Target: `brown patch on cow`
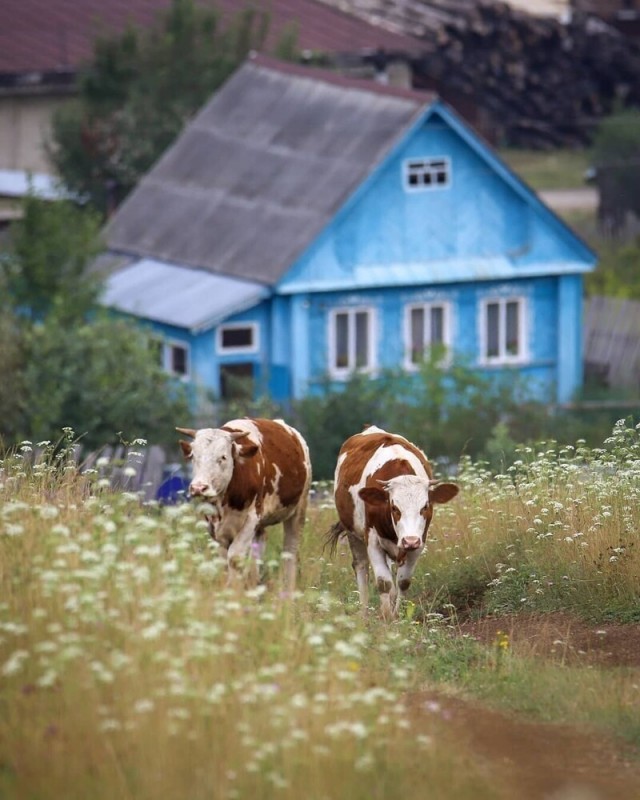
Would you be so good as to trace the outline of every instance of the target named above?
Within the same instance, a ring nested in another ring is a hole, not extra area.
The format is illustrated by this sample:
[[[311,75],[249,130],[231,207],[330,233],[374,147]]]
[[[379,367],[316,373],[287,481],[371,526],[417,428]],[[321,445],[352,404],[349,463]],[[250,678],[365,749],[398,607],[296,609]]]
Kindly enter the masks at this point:
[[[286,507],[295,505],[300,499],[308,481],[308,474],[305,454],[299,438],[279,423],[265,419],[252,419],[262,438],[262,443],[259,448],[254,442],[240,446],[239,457],[235,460],[233,473],[223,503],[236,510],[242,510],[248,507],[255,498],[257,513],[261,515],[265,495],[277,492],[281,506]],[[235,432],[236,428],[224,426],[224,430]]]
[[[354,520],[354,502],[349,489],[359,483],[367,464],[376,451],[380,448],[399,445],[415,455],[423,465],[427,474],[431,478],[433,474],[432,468],[424,453],[417,447],[403,437],[385,432],[379,433],[358,433],[346,440],[340,449],[339,458],[346,453],[346,457],[340,466],[339,479],[335,492],[335,498],[336,508],[340,519],[347,530],[353,530]],[[386,464],[376,475],[376,480],[387,480],[400,473],[393,473],[386,471]],[[373,485],[368,480],[366,486]],[[411,469],[409,474],[414,474]],[[377,488],[381,485],[376,483]]]
[[[456,484],[450,483],[438,483],[431,487],[430,486],[429,494],[430,502],[437,504],[445,504],[457,496],[459,492],[459,488]]]

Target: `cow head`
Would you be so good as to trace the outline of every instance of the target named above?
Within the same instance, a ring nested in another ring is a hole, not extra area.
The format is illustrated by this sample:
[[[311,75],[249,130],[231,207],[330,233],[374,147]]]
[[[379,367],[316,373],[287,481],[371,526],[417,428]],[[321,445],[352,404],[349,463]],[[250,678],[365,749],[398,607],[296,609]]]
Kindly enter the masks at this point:
[[[457,495],[459,490],[457,484],[428,481],[414,475],[401,475],[381,483],[381,487],[367,487],[360,489],[359,494],[365,505],[389,512],[397,539],[401,557],[409,551],[416,550],[423,545],[433,514],[433,506],[437,503],[447,503]]]
[[[243,431],[230,431],[209,428],[197,430],[181,428],[176,428],[177,431],[193,438],[191,442],[180,440],[180,445],[186,459],[193,462],[193,474],[189,489],[190,496],[202,498],[216,504],[221,501],[232,478],[235,462],[241,458],[249,458],[255,455],[259,447],[249,441],[242,443],[248,433]]]

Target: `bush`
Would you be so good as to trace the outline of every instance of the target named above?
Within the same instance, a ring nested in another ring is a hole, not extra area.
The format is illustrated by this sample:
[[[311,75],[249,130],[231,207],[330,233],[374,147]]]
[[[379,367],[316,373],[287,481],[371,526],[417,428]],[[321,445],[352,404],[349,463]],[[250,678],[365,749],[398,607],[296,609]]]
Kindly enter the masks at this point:
[[[573,442],[579,437],[595,444],[610,430],[612,420],[606,415],[599,415],[594,420],[564,411],[551,414],[545,404],[525,399],[526,388],[508,372],[503,377],[487,376],[460,360],[445,367],[435,353],[415,375],[399,371],[388,372],[375,379],[355,374],[338,391],[326,382],[323,395],[308,397],[297,403],[293,411],[295,422],[309,443],[316,479],[329,479],[333,477],[338,452],[345,439],[362,430],[366,424],[374,424],[404,436],[425,450],[430,459],[444,470],[457,464],[464,455],[486,461],[494,472],[503,471],[515,458],[517,444],[552,438],[562,443]]]

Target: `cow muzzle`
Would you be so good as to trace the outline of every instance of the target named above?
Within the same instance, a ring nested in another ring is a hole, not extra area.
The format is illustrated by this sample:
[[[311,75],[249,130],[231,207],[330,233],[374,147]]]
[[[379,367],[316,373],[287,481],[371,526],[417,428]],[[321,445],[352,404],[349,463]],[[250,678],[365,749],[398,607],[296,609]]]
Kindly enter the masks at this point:
[[[421,538],[417,536],[411,537],[405,537],[398,543],[401,549],[407,552],[419,549],[422,544]]]
[[[209,500],[214,500],[217,496],[217,492],[208,484],[204,482],[197,482],[195,481],[190,484],[189,491],[190,498],[203,498]]]

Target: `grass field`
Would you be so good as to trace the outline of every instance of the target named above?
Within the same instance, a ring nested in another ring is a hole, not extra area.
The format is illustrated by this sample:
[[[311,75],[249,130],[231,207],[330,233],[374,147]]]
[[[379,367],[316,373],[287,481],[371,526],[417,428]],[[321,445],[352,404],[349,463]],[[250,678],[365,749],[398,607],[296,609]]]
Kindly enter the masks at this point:
[[[4,458],[0,486],[0,792],[1,798],[246,798],[399,798],[429,790],[429,798],[509,798],[500,774],[488,771],[462,741],[451,747],[447,719],[433,703],[417,714],[406,698],[430,690],[475,697],[541,719],[577,722],[626,740],[640,751],[640,670],[574,666],[537,660],[534,654],[514,648],[504,633],[485,645],[459,633],[460,620],[488,614],[562,611],[590,621],[640,621],[640,547],[635,547],[640,518],[640,439],[638,430],[621,422],[600,449],[545,446],[523,449],[512,470],[496,478],[470,462],[460,466],[461,497],[438,510],[410,597],[397,623],[383,624],[375,608],[363,619],[345,545],[332,560],[323,550],[324,533],[336,517],[330,501],[320,491],[314,496],[302,546],[298,592],[293,599],[280,597],[280,537],[274,528],[263,567],[264,585],[235,592],[225,588],[224,572],[196,505],[144,506],[135,494],[114,494],[96,476],[79,476],[73,463],[52,457],[30,467],[31,444]]]
[[[585,149],[541,151],[504,149],[499,151],[500,155],[513,170],[535,190],[566,189],[581,188],[586,186],[584,176],[585,172],[591,164],[589,151]]]

